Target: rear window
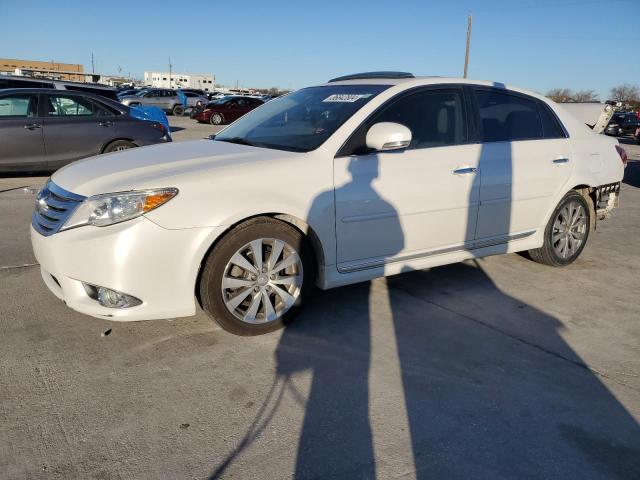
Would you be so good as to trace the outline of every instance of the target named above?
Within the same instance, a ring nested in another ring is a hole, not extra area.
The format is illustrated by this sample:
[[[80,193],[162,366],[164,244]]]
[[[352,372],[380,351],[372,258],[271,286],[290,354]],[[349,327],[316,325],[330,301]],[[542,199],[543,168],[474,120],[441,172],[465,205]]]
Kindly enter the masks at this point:
[[[490,90],[477,90],[476,95],[479,111],[483,142],[492,142],[526,140],[543,138],[543,130],[542,123],[538,109],[537,102],[518,96],[507,93]]]
[[[65,85],[66,90],[84,92],[90,93],[104,97],[117,101],[119,101],[116,90],[96,88],[91,87],[87,86]]]
[[[561,138],[566,138],[566,135],[558,119],[548,106],[541,102],[538,103],[542,124],[544,138],[548,139]]]

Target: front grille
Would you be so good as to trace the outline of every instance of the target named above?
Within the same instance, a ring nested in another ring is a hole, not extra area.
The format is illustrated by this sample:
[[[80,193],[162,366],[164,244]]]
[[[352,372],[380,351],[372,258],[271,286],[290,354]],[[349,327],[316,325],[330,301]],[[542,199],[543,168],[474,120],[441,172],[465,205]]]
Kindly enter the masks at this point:
[[[32,217],[32,225],[36,231],[45,236],[49,236],[59,231],[62,226],[75,209],[86,197],[69,192],[61,188],[51,181],[49,181],[38,194],[35,203],[35,207]]]

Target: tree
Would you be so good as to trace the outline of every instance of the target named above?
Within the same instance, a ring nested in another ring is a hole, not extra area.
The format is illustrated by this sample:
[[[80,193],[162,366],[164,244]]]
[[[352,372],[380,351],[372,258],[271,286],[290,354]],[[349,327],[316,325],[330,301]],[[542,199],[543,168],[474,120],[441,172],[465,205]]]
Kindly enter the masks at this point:
[[[566,88],[556,88],[549,91],[546,96],[556,102],[560,103],[583,102],[599,102],[597,93],[592,90],[583,90],[575,92]]]
[[[624,104],[628,104],[637,106],[640,102],[640,89],[637,85],[625,84],[624,85],[620,85],[613,88],[610,90],[611,99]]]
[[[572,96],[574,102],[599,102],[598,95],[595,91],[591,90],[582,90],[574,93]]]
[[[556,88],[547,92],[546,96],[552,100],[559,103],[565,103],[573,101],[573,93],[570,89],[564,88]]]

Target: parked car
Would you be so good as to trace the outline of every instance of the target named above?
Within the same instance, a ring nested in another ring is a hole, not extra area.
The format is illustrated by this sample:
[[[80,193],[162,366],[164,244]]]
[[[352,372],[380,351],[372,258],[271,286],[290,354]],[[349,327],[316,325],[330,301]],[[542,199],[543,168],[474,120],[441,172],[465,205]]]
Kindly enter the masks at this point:
[[[135,89],[127,89],[119,91],[117,93],[118,100],[119,100],[123,97],[128,96],[132,96],[138,94],[142,89],[137,89],[133,88]]]
[[[194,93],[200,96],[209,98],[208,97],[209,92],[206,91],[202,89],[188,88],[180,88],[181,91]]]
[[[187,103],[186,107],[197,108],[201,108],[210,102],[206,95],[201,95],[192,91],[181,90],[186,98],[186,103]]]
[[[120,102],[126,106],[147,105],[156,106],[169,113],[179,116],[183,114],[185,108],[176,91],[172,89],[163,89],[150,88],[141,91],[134,95],[121,97]]]
[[[634,112],[629,113],[615,113],[604,131],[608,135],[622,137],[631,137],[640,142],[640,120]]]
[[[209,94],[209,98],[212,102],[213,101],[226,97],[234,95],[233,94],[226,92],[212,92],[210,93]]]
[[[160,122],[142,120],[132,116],[129,108],[106,98],[94,94],[52,89],[22,89],[0,89],[0,171],[23,171],[52,170],[81,158],[146,145],[171,141],[168,131]]]
[[[25,88],[46,88],[51,89],[66,90],[74,92],[81,92],[90,93],[111,99],[115,101],[119,101],[116,89],[108,86],[92,83],[66,81],[64,80],[56,80],[44,78],[36,78],[20,76],[10,76],[0,75],[0,90],[4,89]]]
[[[559,105],[535,93],[487,82],[385,73],[347,76],[276,99],[236,121],[211,140],[199,140],[96,157],[57,171],[39,194],[32,220],[31,241],[47,287],[71,308],[96,317],[121,321],[180,317],[196,314],[196,295],[204,310],[227,331],[245,336],[274,331],[291,319],[314,284],[324,289],[489,255],[528,250],[533,260],[550,266],[565,266],[579,258],[597,219],[606,218],[617,203],[626,157],[616,140],[593,132]]]
[[[192,117],[202,123],[210,123],[213,125],[220,125],[232,122],[254,109],[262,105],[264,101],[260,99],[242,96],[229,96],[216,101],[211,102],[207,104],[204,110],[194,112]]]

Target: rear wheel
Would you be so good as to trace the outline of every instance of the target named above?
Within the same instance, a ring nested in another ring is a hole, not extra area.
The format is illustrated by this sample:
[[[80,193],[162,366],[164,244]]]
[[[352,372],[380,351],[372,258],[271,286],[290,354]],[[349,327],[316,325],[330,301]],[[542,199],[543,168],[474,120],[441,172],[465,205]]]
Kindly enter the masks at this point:
[[[179,105],[174,105],[172,112],[174,116],[183,116],[185,110],[183,106],[184,105],[177,104]]]
[[[210,118],[210,123],[213,125],[221,125],[224,121],[222,114],[216,112],[212,114]]]
[[[107,153],[124,150],[138,147],[134,143],[124,140],[119,140],[113,142],[106,146],[103,153]]]
[[[259,217],[237,227],[220,240],[208,256],[201,277],[199,288],[203,308],[223,329],[238,335],[258,335],[277,330],[293,319],[299,308],[303,298],[312,287],[315,271],[313,255],[306,238],[300,231],[281,221],[267,217]]]
[[[586,245],[590,229],[590,213],[589,206],[583,196],[575,191],[570,191],[561,201],[553,213],[545,229],[543,247],[529,251],[530,257],[536,262],[552,266],[565,266],[576,260]]]

